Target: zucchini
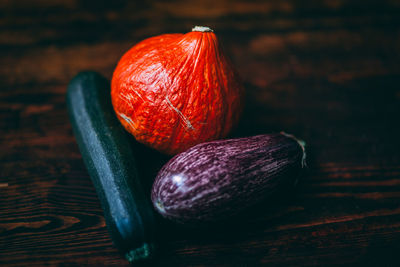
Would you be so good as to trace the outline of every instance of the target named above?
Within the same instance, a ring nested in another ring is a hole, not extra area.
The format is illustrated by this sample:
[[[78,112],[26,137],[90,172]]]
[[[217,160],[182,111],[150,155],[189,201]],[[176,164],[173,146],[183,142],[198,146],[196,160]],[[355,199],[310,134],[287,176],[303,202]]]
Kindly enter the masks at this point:
[[[67,104],[72,127],[84,161],[101,203],[109,232],[116,247],[124,254],[126,259],[131,262],[151,258],[154,253],[155,219],[149,196],[146,197],[139,178],[129,137],[116,117],[111,102],[109,81],[96,72],[80,72],[69,84],[67,92]]]

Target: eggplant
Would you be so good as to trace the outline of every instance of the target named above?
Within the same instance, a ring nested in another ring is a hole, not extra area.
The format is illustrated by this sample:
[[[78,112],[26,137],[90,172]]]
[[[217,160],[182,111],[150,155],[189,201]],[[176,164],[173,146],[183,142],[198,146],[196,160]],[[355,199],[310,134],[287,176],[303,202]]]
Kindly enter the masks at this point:
[[[187,225],[201,223],[216,222],[237,214],[265,199],[287,186],[295,184],[306,163],[305,143],[284,132],[234,139],[220,140],[199,144],[177,155],[164,165],[158,174],[153,184],[151,196],[154,207],[165,218]]]
[[[81,72],[69,84],[67,92],[67,104],[72,127],[84,161],[101,203],[103,209],[107,227],[114,243],[127,260],[131,262],[153,258],[155,223],[154,215],[149,196],[145,194],[138,173],[129,137],[117,119],[112,108],[110,92],[110,84],[108,80],[96,72]]]

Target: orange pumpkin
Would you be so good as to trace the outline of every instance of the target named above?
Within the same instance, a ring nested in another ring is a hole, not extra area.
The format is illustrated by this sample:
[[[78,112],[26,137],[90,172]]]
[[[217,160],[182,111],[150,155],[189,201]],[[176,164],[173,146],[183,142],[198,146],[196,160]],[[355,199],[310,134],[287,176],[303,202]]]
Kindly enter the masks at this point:
[[[111,87],[112,104],[119,120],[122,124],[138,141],[164,153],[172,155],[183,151],[196,144],[226,137],[232,128],[237,124],[242,108],[244,90],[233,67],[224,54],[215,34],[207,27],[195,26],[192,31],[186,34],[166,34],[146,39],[131,48],[120,60],[114,72]]]

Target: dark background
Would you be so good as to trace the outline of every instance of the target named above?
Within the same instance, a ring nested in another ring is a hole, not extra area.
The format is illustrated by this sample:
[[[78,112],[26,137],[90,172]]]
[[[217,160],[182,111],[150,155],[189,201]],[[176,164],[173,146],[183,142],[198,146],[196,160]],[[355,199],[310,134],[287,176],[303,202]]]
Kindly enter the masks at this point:
[[[400,266],[400,52],[400,1],[343,0],[233,1],[115,1],[64,0],[14,1],[0,0],[0,266],[127,266],[113,246],[106,229],[99,202],[74,139],[67,115],[65,100],[66,87],[70,79],[81,70],[95,70],[110,78],[118,60],[126,50],[142,39],[164,33],[187,32],[195,25],[211,26],[244,80],[247,91],[247,106],[238,132],[240,136],[285,130],[305,140],[309,149],[309,171],[294,193],[283,194],[280,200],[268,201],[257,208],[257,213],[246,217],[226,231],[221,232],[210,229],[201,234],[172,227],[160,234],[161,250],[153,266],[236,266],[279,265],[316,266],[345,265]],[[156,173],[150,158],[142,167]]]

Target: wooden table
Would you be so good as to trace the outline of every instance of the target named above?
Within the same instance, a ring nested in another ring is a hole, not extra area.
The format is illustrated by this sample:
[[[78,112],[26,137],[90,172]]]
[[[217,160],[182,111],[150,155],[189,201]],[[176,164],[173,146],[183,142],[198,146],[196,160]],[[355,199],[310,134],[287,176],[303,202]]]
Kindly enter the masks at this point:
[[[200,235],[187,230],[171,229],[160,235],[161,248],[153,266],[238,266],[277,265],[316,266],[345,265],[400,266],[400,2],[395,0],[323,1],[203,1],[107,1],[71,0],[1,1],[0,5],[0,266],[126,266],[127,262],[119,256],[108,235],[99,202],[77,147],[67,115],[65,93],[68,82],[77,72],[88,69],[98,71],[109,78],[118,60],[127,49],[144,38],[164,33],[189,31],[193,25],[206,25],[214,29],[245,82],[247,93],[247,106],[239,130],[241,136],[285,130],[307,141],[309,171],[292,196],[260,206],[258,212],[227,232],[216,232],[211,229]]]

